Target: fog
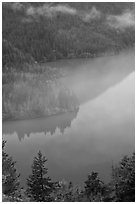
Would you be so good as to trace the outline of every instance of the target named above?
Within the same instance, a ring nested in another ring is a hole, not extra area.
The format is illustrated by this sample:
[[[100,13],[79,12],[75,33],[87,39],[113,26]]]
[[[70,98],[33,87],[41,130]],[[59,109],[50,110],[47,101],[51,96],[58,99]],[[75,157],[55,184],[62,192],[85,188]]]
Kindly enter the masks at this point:
[[[133,9],[125,9],[121,14],[117,15],[112,15],[104,13],[95,6],[92,6],[92,8],[84,11],[82,11],[70,6],[66,1],[62,4],[56,4],[56,5],[51,2],[47,2],[40,6],[35,7],[35,6],[30,5],[29,3],[25,5],[20,2],[14,2],[10,3],[5,2],[4,5],[7,6],[16,12],[17,11],[21,11],[25,13],[25,16],[22,20],[22,22],[28,22],[30,23],[34,21],[32,20],[40,19],[37,17],[43,16],[47,18],[52,18],[57,17],[58,14],[64,14],[78,17],[84,22],[91,22],[96,19],[96,20],[100,20],[102,18],[104,19],[103,24],[115,29],[118,29],[123,30],[130,27],[134,27],[135,25],[135,13]]]
[[[107,20],[109,25],[112,27],[116,28],[117,30],[117,28],[122,29],[129,27],[134,27],[135,25],[135,16],[134,11],[130,10],[128,10],[124,11],[121,15],[111,15],[107,16]]]
[[[93,59],[69,60],[62,60],[56,63],[56,67],[59,67],[65,70],[66,76],[61,79],[68,87],[74,91],[78,98],[80,103],[80,107],[78,112],[73,114],[65,114],[61,116],[53,116],[49,118],[24,121],[11,122],[3,123],[3,138],[7,140],[7,151],[17,162],[17,167],[21,175],[22,183],[25,184],[25,178],[28,176],[33,157],[37,154],[38,150],[41,150],[48,159],[49,174],[54,180],[61,179],[71,180],[75,183],[80,184],[85,180],[88,173],[92,170],[98,171],[102,178],[106,181],[108,181],[110,176],[112,162],[118,162],[123,155],[133,153],[135,146],[135,129],[134,124],[135,120],[134,115],[135,110],[134,97],[135,86],[134,63],[134,52],[127,52],[120,55]],[[55,62],[48,65],[55,67]]]
[[[64,84],[72,90],[73,90],[76,95],[78,98],[80,103],[84,103],[91,99],[95,98],[110,87],[118,83],[133,71],[134,71],[135,62],[134,59],[134,52],[130,51],[132,52],[126,52],[116,56],[102,57],[94,59],[89,59],[73,60],[69,61],[65,61],[61,60],[58,64],[57,67],[61,67],[63,70],[67,70],[68,74],[68,76],[64,77],[62,80]],[[54,62],[49,64],[51,66],[55,66]]]
[[[58,12],[67,14],[74,15],[76,14],[76,9],[74,9],[70,7],[67,5],[63,5],[51,6],[47,4],[43,4],[45,5],[36,8],[32,6],[28,7],[26,11],[26,14],[29,15],[36,16],[34,15],[39,15],[51,17],[55,17],[53,16],[57,14],[55,13],[59,13]]]
[[[89,22],[94,19],[97,19],[101,17],[101,12],[99,10],[98,11],[94,5],[91,10],[88,12],[84,14],[86,15],[83,15],[83,21],[88,22]]]

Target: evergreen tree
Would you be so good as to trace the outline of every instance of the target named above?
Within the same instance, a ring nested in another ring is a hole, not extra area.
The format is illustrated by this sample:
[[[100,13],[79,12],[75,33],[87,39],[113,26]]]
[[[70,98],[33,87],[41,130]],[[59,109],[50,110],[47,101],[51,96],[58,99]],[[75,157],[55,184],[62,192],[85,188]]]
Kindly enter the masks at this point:
[[[121,202],[134,202],[135,200],[135,154],[133,153],[134,154],[130,157],[126,156],[125,155],[118,166],[112,168],[112,175],[113,181],[112,181],[114,188],[115,196],[115,200]]]
[[[6,196],[10,196],[13,202],[13,199],[17,199],[16,200],[20,197],[20,189],[19,185],[20,187],[19,176],[20,176],[17,172],[16,168],[15,167],[15,163],[12,158],[12,157],[9,156],[4,150],[6,142],[6,141],[3,140],[2,143],[2,186],[3,194]]]
[[[41,202],[52,201],[52,192],[54,189],[54,184],[48,176],[47,177],[48,170],[45,166],[45,162],[48,160],[42,154],[39,150],[37,158],[36,156],[33,161],[32,168],[32,173],[27,180],[27,188],[26,192],[28,196],[31,200],[32,201]]]
[[[92,173],[88,175],[88,179],[85,182],[86,186],[85,184],[85,195],[87,196],[87,200],[91,202],[92,201],[101,201],[106,200],[107,202],[108,198],[107,199],[109,192],[108,193],[108,188],[100,179],[97,172],[92,172]]]

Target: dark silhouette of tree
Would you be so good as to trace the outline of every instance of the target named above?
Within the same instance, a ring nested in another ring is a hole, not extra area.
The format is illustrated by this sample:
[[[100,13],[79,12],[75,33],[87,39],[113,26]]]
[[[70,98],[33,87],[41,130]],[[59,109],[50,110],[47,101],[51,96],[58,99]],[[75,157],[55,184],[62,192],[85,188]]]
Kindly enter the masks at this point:
[[[116,201],[123,202],[134,202],[135,200],[135,154],[133,153],[134,154],[130,157],[126,156],[125,155],[119,164],[118,166],[112,168],[112,177],[113,181],[112,182],[114,186],[115,198]]]
[[[42,202],[47,202],[52,201],[52,197],[51,194],[54,189],[54,184],[48,176],[47,177],[48,170],[45,166],[45,162],[48,160],[42,154],[39,150],[37,158],[35,156],[33,161],[32,168],[32,173],[27,180],[27,188],[26,192],[28,196],[31,200],[31,201]]]
[[[2,190],[4,195],[6,196],[10,196],[13,202],[13,198],[14,199],[20,198],[20,187],[19,176],[20,176],[17,172],[16,168],[15,167],[15,163],[17,163],[13,161],[12,157],[11,157],[6,153],[4,149],[5,147],[6,142],[4,139],[2,142]]]
[[[92,173],[88,175],[88,178],[85,182],[85,195],[87,196],[87,200],[91,202],[92,201],[110,201],[109,194],[109,188],[105,185],[103,181],[101,181],[98,175],[98,173],[93,171]]]

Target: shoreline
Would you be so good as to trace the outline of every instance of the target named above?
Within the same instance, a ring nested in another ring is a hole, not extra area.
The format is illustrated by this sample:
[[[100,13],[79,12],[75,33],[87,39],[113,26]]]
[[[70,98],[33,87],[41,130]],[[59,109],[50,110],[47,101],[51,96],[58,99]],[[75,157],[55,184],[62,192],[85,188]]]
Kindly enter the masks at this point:
[[[49,117],[62,115],[66,113],[78,113],[79,109],[79,107],[76,108],[73,110],[66,111],[68,110],[60,112],[49,115],[41,116],[40,115],[38,116],[25,117],[23,118],[24,117],[20,118],[22,117],[18,118],[14,118],[10,119],[12,118],[7,119],[3,119],[2,117],[2,123],[11,122],[21,121],[28,120],[43,119],[49,118]]]
[[[76,107],[76,108],[73,109],[75,110],[64,110],[60,111],[45,115],[33,115],[33,114],[31,115],[18,117],[14,117],[6,116],[7,115],[3,113],[2,116],[2,123],[7,122],[21,121],[26,120],[30,120],[44,118],[48,118],[52,116],[56,116],[67,113],[72,112],[78,112],[79,108],[80,107]],[[121,52],[122,54],[124,50],[125,52],[130,51],[134,51],[134,47],[132,47],[128,49],[122,50],[118,52],[103,53],[99,55],[95,55],[94,57],[87,57],[73,58],[69,58],[61,59],[53,61],[47,62],[48,64],[53,63],[64,60],[83,59],[94,59],[102,57],[111,56],[116,56],[120,54]],[[40,63],[42,64],[38,63],[39,65],[44,64],[46,64],[46,62],[45,62]]]
[[[84,53],[80,55],[76,56],[72,56],[59,59],[55,59],[54,61],[54,59],[41,62],[35,62],[35,63],[40,65],[48,63],[48,64],[52,63],[51,64],[59,61],[66,60],[71,60],[75,59],[73,60],[84,59],[94,59],[102,57],[116,56],[120,54],[121,53],[130,51],[134,51],[135,53],[135,46],[130,46],[132,47],[126,47],[128,48],[121,49],[118,51],[114,50],[109,52],[110,51],[102,52],[97,54],[97,53],[92,54],[90,53]]]

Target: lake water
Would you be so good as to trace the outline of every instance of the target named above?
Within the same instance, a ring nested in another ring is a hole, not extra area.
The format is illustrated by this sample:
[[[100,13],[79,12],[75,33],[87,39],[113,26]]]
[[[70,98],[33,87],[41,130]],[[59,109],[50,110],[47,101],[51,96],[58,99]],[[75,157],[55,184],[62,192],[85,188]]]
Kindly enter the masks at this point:
[[[6,150],[17,162],[16,166],[21,175],[22,184],[25,184],[25,179],[31,171],[30,167],[32,163],[32,159],[40,149],[48,159],[47,165],[49,170],[49,174],[53,180],[64,180],[72,181],[76,184],[82,184],[89,173],[93,170],[98,171],[102,179],[108,181],[111,175],[111,168],[112,164],[117,162],[126,154],[131,154],[135,148],[135,118],[134,89],[135,77],[134,70],[135,66],[134,57],[134,52],[127,52],[116,56],[104,57],[93,59],[65,60],[48,64],[52,66],[60,67],[68,72],[67,76],[61,79],[77,96],[80,102],[79,112],[73,112],[47,118],[28,120],[7,122],[3,122],[3,138],[7,140]]]

